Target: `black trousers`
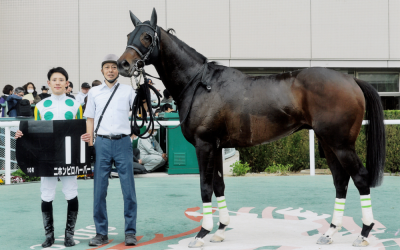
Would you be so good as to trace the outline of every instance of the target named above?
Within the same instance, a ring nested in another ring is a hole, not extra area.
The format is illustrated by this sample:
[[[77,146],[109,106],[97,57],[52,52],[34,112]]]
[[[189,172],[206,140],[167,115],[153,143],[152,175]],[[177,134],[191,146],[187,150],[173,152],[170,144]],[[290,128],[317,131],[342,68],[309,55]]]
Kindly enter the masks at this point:
[[[147,173],[147,171],[144,166],[138,163],[138,161],[140,158],[140,150],[136,148],[134,148],[133,151],[133,166],[134,174],[143,174]]]

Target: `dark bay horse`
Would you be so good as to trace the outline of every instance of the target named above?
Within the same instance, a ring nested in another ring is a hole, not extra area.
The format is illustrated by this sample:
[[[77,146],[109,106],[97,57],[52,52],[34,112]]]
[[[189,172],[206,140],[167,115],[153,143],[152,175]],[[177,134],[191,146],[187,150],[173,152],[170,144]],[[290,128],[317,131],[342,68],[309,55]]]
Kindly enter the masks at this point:
[[[172,34],[157,26],[157,16],[154,9],[150,21],[142,22],[131,12],[131,18],[135,28],[128,36],[128,46],[118,62],[118,68],[121,75],[131,77],[138,65],[150,64],[154,65],[163,83],[178,105],[183,134],[188,141],[195,146],[200,170],[201,194],[203,205],[203,215],[202,228],[188,247],[201,247],[204,243],[203,238],[213,229],[212,208],[211,200],[213,192],[217,198],[219,213],[219,227],[210,242],[222,242],[225,237],[224,232],[230,220],[224,195],[224,184],[222,166],[222,148],[247,147],[272,142],[302,129],[313,129],[322,145],[329,166],[331,170],[336,190],[336,197],[331,227],[316,243],[321,244],[332,244],[332,236],[341,229],[348,183],[351,176],[360,194],[363,226],[362,232],[354,242],[354,246],[368,246],[368,235],[374,225],[369,188],[379,186],[382,181],[385,158],[385,133],[383,121],[383,110],[378,93],[370,84],[341,73],[324,68],[312,68],[265,77],[252,77],[232,68],[222,66],[207,62],[206,58]],[[367,136],[367,165],[365,168],[355,152],[355,141],[359,134],[365,112],[369,122]],[[184,120],[189,109],[189,116]]]

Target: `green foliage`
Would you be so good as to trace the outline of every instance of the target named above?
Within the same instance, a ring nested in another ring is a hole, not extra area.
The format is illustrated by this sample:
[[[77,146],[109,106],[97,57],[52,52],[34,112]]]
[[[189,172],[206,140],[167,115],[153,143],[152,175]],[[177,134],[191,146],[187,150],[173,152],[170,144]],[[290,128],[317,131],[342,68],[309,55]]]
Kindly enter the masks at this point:
[[[272,173],[277,173],[281,175],[287,175],[287,172],[289,172],[293,166],[292,164],[284,165],[280,164],[276,164],[274,163],[273,165],[269,166],[265,169],[265,172]]]
[[[21,169],[18,169],[18,170],[12,173],[11,175],[14,176],[18,176],[25,180],[25,182],[36,181],[40,181],[40,177],[30,177],[24,173]]]
[[[308,130],[302,130],[290,136],[268,144],[245,148],[237,148],[240,153],[240,159],[245,162],[249,163],[252,172],[264,172],[268,167],[280,164],[284,166],[292,165],[291,171],[299,171],[303,169],[309,169],[309,134]],[[385,172],[389,172],[393,173],[400,172],[400,125],[386,125],[386,157]],[[356,152],[365,167],[366,161],[366,145],[365,126],[362,126],[361,131],[356,142]],[[326,169],[328,166],[325,158],[320,158],[316,136],[315,139],[315,163],[317,169]],[[383,112],[385,113],[385,119],[400,119],[400,110],[388,110]]]
[[[233,175],[238,176],[242,176],[249,172],[250,168],[251,169],[248,163],[246,161],[243,165],[241,162],[242,161],[237,161],[229,167],[233,168],[229,171],[232,172]]]

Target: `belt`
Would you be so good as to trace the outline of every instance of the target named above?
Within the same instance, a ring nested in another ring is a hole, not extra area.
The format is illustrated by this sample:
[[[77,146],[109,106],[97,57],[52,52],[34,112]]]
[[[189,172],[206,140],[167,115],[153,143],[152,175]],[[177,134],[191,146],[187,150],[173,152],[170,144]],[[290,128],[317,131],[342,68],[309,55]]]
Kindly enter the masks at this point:
[[[123,138],[124,137],[129,136],[127,135],[124,134],[120,135],[96,135],[103,138],[106,138],[112,140],[118,140]]]

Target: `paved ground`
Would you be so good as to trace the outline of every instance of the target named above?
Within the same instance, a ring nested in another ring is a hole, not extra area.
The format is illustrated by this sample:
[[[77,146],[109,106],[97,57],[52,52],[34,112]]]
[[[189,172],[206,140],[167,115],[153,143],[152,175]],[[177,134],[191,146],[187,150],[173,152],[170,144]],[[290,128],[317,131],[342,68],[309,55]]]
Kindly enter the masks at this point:
[[[222,243],[210,243],[207,236],[204,249],[247,250],[277,249],[281,250],[304,249],[357,249],[350,246],[361,230],[361,211],[358,193],[353,184],[350,185],[345,213],[344,227],[341,232],[334,237],[334,244],[329,246],[320,246],[315,244],[316,240],[330,223],[335,194],[331,176],[285,176],[281,177],[226,177],[226,196],[228,208],[231,212],[231,223],[226,233],[227,239]],[[147,250],[170,249],[187,249],[187,244],[193,237],[201,224],[201,202],[198,176],[178,177],[135,178],[139,206],[137,227],[140,243],[136,248]],[[42,243],[44,236],[40,207],[40,183],[32,183],[8,186],[0,186],[0,204],[1,208],[0,233],[0,249],[42,249],[38,245]],[[395,250],[400,249],[400,202],[399,197],[400,177],[386,177],[381,187],[372,190],[372,204],[377,226],[370,237],[371,244],[367,249],[386,249]],[[95,249],[88,246],[89,239],[95,234],[92,216],[93,180],[78,180],[80,209],[76,229],[76,239],[79,243],[71,249]],[[111,243],[99,249],[127,249],[122,245],[124,238],[123,204],[119,178],[110,180],[107,200],[108,206]],[[56,244],[51,248],[63,250],[62,237],[65,226],[66,211],[67,207],[59,183],[54,208]],[[214,214],[215,229],[218,215],[217,210]],[[214,198],[213,206],[217,206]]]

